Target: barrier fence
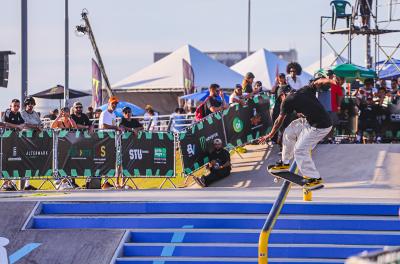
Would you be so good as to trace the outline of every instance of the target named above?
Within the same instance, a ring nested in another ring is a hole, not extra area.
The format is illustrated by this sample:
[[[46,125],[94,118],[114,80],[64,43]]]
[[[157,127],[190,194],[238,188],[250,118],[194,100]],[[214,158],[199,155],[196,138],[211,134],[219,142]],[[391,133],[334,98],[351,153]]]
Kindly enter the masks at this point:
[[[248,101],[244,106],[237,104],[232,105],[227,110],[210,115],[202,120],[187,127],[180,132],[148,131],[140,131],[136,134],[131,132],[118,132],[111,130],[98,130],[92,133],[78,130],[46,130],[40,131],[26,130],[22,131],[4,130],[0,133],[1,155],[0,169],[2,179],[42,179],[70,177],[77,178],[87,178],[94,177],[111,178],[118,174],[127,178],[153,177],[172,178],[177,175],[176,164],[178,157],[182,162],[182,173],[186,176],[201,168],[208,162],[207,154],[211,151],[214,138],[221,138],[225,147],[231,149],[249,143],[268,132],[271,126],[268,96],[260,94]]]

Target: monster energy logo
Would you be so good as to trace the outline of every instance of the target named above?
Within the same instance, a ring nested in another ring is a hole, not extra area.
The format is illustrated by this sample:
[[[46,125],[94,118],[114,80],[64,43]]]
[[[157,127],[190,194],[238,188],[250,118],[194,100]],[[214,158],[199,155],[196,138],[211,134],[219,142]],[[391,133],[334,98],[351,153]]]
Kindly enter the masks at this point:
[[[201,150],[202,149],[204,152],[206,148],[206,138],[203,136],[199,138]]]

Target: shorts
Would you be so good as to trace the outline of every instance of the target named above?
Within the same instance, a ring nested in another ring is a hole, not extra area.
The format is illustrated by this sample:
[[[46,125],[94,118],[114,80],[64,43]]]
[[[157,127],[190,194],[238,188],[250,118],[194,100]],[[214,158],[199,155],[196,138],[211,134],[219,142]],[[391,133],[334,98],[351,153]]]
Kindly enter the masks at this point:
[[[367,17],[365,16],[370,16],[371,12],[370,8],[372,8],[372,2],[374,1],[370,0],[361,0],[360,3],[360,12],[361,16]]]

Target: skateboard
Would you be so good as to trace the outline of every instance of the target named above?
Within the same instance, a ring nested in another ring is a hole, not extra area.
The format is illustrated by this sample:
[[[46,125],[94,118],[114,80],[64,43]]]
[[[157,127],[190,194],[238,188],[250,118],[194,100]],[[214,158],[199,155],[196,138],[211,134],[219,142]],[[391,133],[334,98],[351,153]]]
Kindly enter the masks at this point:
[[[316,188],[311,189],[307,188],[307,184],[309,183],[309,179],[304,178],[301,176],[297,174],[290,172],[286,171],[288,172],[281,172],[273,173],[269,172],[274,178],[275,176],[274,181],[275,183],[279,183],[280,180],[286,180],[292,183],[300,186],[307,190],[305,191],[308,192],[321,189],[325,186],[323,185],[322,185]]]

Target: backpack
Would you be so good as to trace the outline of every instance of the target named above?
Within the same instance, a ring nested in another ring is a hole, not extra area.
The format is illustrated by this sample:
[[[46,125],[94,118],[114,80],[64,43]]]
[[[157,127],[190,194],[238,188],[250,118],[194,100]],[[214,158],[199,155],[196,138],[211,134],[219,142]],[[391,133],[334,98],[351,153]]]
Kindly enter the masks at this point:
[[[202,119],[206,116],[206,103],[210,97],[208,97],[196,108],[195,113],[195,119],[196,121],[200,121]]]

